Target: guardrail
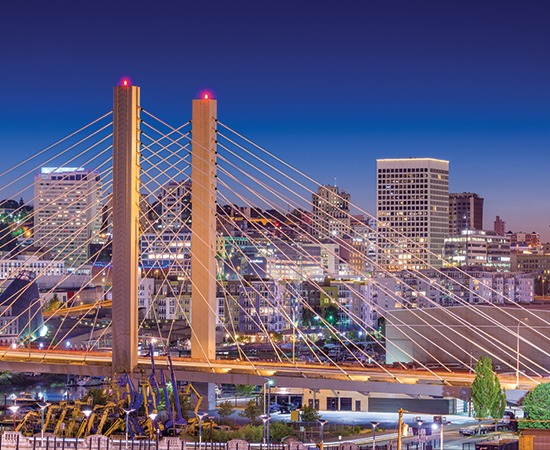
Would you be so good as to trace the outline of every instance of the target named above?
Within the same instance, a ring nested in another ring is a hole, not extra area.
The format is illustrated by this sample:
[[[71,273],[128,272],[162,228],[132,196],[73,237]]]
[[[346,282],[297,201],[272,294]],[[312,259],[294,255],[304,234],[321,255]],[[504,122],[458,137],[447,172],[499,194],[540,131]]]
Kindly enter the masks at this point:
[[[250,443],[244,440],[236,439],[224,443],[208,442],[199,443],[192,441],[185,441],[175,437],[165,437],[160,440],[148,439],[128,439],[120,438],[114,439],[101,435],[92,435],[82,439],[60,437],[52,435],[46,435],[42,438],[40,434],[30,437],[25,436],[19,432],[7,431],[0,434],[0,450],[312,450],[318,448],[322,450],[373,450],[372,444],[365,444],[359,445],[348,442],[316,444],[305,444],[300,441],[292,440],[282,443],[272,443],[268,445],[260,443]],[[375,450],[397,450],[396,442],[391,441],[387,443],[377,443]],[[417,442],[403,442],[402,450],[419,450],[420,448]]]

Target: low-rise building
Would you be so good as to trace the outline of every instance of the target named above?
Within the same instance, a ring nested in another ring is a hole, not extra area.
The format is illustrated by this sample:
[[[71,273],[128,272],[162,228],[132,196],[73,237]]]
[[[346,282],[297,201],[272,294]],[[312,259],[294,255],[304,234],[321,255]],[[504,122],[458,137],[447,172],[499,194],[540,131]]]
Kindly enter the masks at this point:
[[[474,266],[488,268],[493,268],[497,270],[506,271],[510,270],[510,241],[509,236],[499,236],[495,232],[491,231],[463,230],[461,234],[449,237],[444,240],[444,248],[443,253],[444,263],[444,267],[461,267]]]

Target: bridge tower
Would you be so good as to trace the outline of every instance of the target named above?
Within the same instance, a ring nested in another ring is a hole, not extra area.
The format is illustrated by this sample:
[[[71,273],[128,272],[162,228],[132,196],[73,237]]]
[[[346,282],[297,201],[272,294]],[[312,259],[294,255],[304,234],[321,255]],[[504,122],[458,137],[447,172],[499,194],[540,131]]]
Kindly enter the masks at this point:
[[[139,163],[140,107],[140,89],[124,81],[121,86],[114,87],[113,126],[113,249],[112,264],[112,295],[113,299],[112,314],[112,373],[131,373],[138,363],[138,250],[139,228],[139,183],[140,167]]]
[[[191,357],[204,360],[216,358],[216,319],[218,307],[216,297],[216,156],[217,102],[205,95],[203,99],[194,100],[192,108],[192,187],[191,191],[192,217],[191,257],[192,295],[191,317],[192,323],[191,348]],[[209,406],[215,407],[214,385],[202,384],[196,387],[204,394]]]

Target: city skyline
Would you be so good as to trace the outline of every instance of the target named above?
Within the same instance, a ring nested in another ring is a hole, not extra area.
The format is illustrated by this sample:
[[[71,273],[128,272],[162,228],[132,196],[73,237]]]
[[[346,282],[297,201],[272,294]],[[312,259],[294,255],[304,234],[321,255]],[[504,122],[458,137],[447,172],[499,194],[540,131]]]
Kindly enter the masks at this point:
[[[471,2],[444,5],[439,2],[395,2],[391,5],[374,2],[348,2],[336,9],[310,2],[283,3],[287,8],[243,2],[236,6],[215,2],[209,8],[166,2],[156,9],[144,2],[81,4],[60,1],[50,5],[32,0],[24,5],[9,4],[1,34],[8,43],[4,59],[9,69],[0,74],[3,109],[0,119],[0,152],[9,167],[107,111],[112,105],[112,86],[126,75],[142,88],[142,106],[176,126],[189,119],[191,100],[207,89],[220,101],[220,120],[269,149],[322,184],[336,184],[352,195],[352,202],[375,214],[376,158],[429,157],[450,160],[450,192],[475,192],[485,199],[484,229],[491,229],[496,214],[506,221],[506,230],[539,232],[543,241],[550,241],[550,219],[546,201],[549,191],[545,176],[550,129],[546,107],[550,99],[547,81],[550,65],[544,57],[550,47],[544,21],[547,6],[542,2]]]

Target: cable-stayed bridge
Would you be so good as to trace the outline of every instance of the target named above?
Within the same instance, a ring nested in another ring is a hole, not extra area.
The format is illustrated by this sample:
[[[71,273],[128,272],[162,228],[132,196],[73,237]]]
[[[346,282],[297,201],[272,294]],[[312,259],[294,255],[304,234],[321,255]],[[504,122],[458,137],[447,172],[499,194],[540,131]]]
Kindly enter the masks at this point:
[[[367,251],[382,252],[375,218],[352,203],[336,189],[329,189],[218,119],[216,100],[206,97],[194,101],[191,121],[174,126],[141,107],[139,87],[125,84],[115,87],[113,110],[1,173],[1,197],[33,199],[12,206],[0,235],[5,251],[2,273],[6,288],[0,302],[0,370],[106,375],[150,370],[149,343],[153,341],[159,367],[165,364],[163,353],[172,353],[177,374],[186,381],[214,383],[261,384],[271,377],[281,386],[467,398],[474,363],[482,354],[492,357],[506,389],[529,389],[550,375],[548,314],[519,303],[510,289],[482,281],[466,269],[451,272],[420,264],[427,247],[407,239],[400,228],[393,229],[393,243],[408,255],[405,276],[389,270]],[[325,202],[326,221],[310,214],[312,199],[319,205]],[[413,298],[406,298],[394,288],[412,281]],[[394,305],[389,309],[378,300],[382,295]]]

